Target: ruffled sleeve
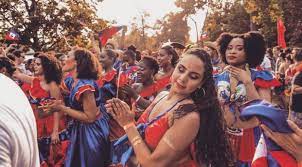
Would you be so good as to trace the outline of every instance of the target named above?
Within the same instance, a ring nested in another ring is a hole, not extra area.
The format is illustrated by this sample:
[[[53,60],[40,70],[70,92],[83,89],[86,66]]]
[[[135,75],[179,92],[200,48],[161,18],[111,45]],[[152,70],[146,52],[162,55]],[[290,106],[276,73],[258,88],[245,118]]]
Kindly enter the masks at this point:
[[[271,72],[264,70],[259,71],[255,70],[251,70],[251,76],[255,86],[261,88],[269,88],[281,86],[281,83],[275,78],[274,77]]]
[[[72,96],[74,100],[79,101],[80,98],[84,92],[89,91],[96,92],[97,88],[97,87],[96,83],[92,80],[78,80],[78,81],[74,88],[72,92]]]
[[[75,94],[75,98],[78,102],[81,96],[84,92],[89,91],[95,92],[95,88],[91,85],[87,85],[89,84],[85,85],[84,85],[78,88],[77,92]]]

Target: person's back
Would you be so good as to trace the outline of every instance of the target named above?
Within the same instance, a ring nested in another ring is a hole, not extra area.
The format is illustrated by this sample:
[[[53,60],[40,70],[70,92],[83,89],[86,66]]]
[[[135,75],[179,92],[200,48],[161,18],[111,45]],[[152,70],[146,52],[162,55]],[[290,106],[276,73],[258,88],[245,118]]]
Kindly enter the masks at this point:
[[[25,95],[15,82],[10,79],[4,75],[0,74],[0,90],[1,94],[0,99],[0,166],[9,167],[20,167],[18,166],[27,167],[34,167],[39,166],[39,155],[37,141],[37,133],[35,119],[30,105]]]

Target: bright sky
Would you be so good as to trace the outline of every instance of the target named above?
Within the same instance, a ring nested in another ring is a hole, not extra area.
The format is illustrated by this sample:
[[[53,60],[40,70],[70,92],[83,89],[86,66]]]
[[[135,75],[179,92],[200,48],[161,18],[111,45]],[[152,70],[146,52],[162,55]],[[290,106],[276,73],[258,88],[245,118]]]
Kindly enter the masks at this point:
[[[130,26],[132,21],[133,21],[133,17],[139,17],[143,11],[150,13],[150,18],[146,23],[153,25],[157,19],[162,19],[167,13],[181,10],[174,5],[174,0],[104,0],[98,8],[97,14],[102,18],[106,19],[110,21],[115,20],[118,25],[125,25]],[[199,36],[202,28],[205,16],[205,12],[200,11],[195,15],[191,17],[196,20]],[[196,40],[196,32],[194,22],[189,18],[188,23],[191,28],[190,35],[190,39],[195,42]],[[139,23],[136,24],[140,25]]]

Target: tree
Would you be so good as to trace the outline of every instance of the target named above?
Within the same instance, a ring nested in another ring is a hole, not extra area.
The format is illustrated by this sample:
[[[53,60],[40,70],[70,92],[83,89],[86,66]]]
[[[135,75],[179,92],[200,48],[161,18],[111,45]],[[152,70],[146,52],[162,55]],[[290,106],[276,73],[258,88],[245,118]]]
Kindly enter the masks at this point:
[[[297,46],[302,47],[302,1],[300,0],[278,0],[278,4],[280,8],[280,10],[282,10],[284,21],[284,23],[286,27],[286,33],[285,31],[286,38],[287,43],[292,46]]]
[[[231,3],[227,3],[217,2],[216,5],[212,5],[212,7],[209,11],[209,13],[206,19],[204,24],[203,31],[208,33],[209,39],[209,40],[214,41],[217,39],[222,32],[240,33],[244,33],[250,30],[250,20],[249,15],[246,11],[245,9],[239,1],[236,1]]]
[[[100,0],[65,0],[67,1],[55,0],[0,0],[0,31],[5,32],[12,28],[17,29],[21,36],[21,43],[32,46],[36,50],[64,50],[64,37],[74,39],[82,39],[84,43],[88,39],[82,36],[83,32],[87,31],[87,29],[94,31],[98,31],[106,26],[107,22],[96,17],[94,5],[101,2]]]
[[[166,42],[170,40],[170,41],[179,42],[184,44],[188,42],[189,38],[189,33],[190,28],[187,24],[187,19],[185,14],[181,12],[177,13],[176,13],[171,12],[165,16],[163,20],[158,20],[155,26],[158,28],[158,31],[156,36],[159,42]]]

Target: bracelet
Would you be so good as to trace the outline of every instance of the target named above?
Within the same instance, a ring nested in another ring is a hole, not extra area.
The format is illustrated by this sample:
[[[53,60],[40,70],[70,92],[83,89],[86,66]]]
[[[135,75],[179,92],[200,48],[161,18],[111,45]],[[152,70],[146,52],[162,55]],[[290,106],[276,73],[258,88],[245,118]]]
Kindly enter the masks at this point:
[[[135,125],[132,121],[131,123],[129,123],[124,126],[123,127],[123,128],[125,131],[133,126],[135,127]]]
[[[140,139],[136,141],[132,144],[133,147],[141,143],[142,143],[142,139]]]
[[[134,143],[142,138],[138,135],[138,136],[135,137],[129,142]]]
[[[140,94],[135,101],[137,103],[141,98]]]

